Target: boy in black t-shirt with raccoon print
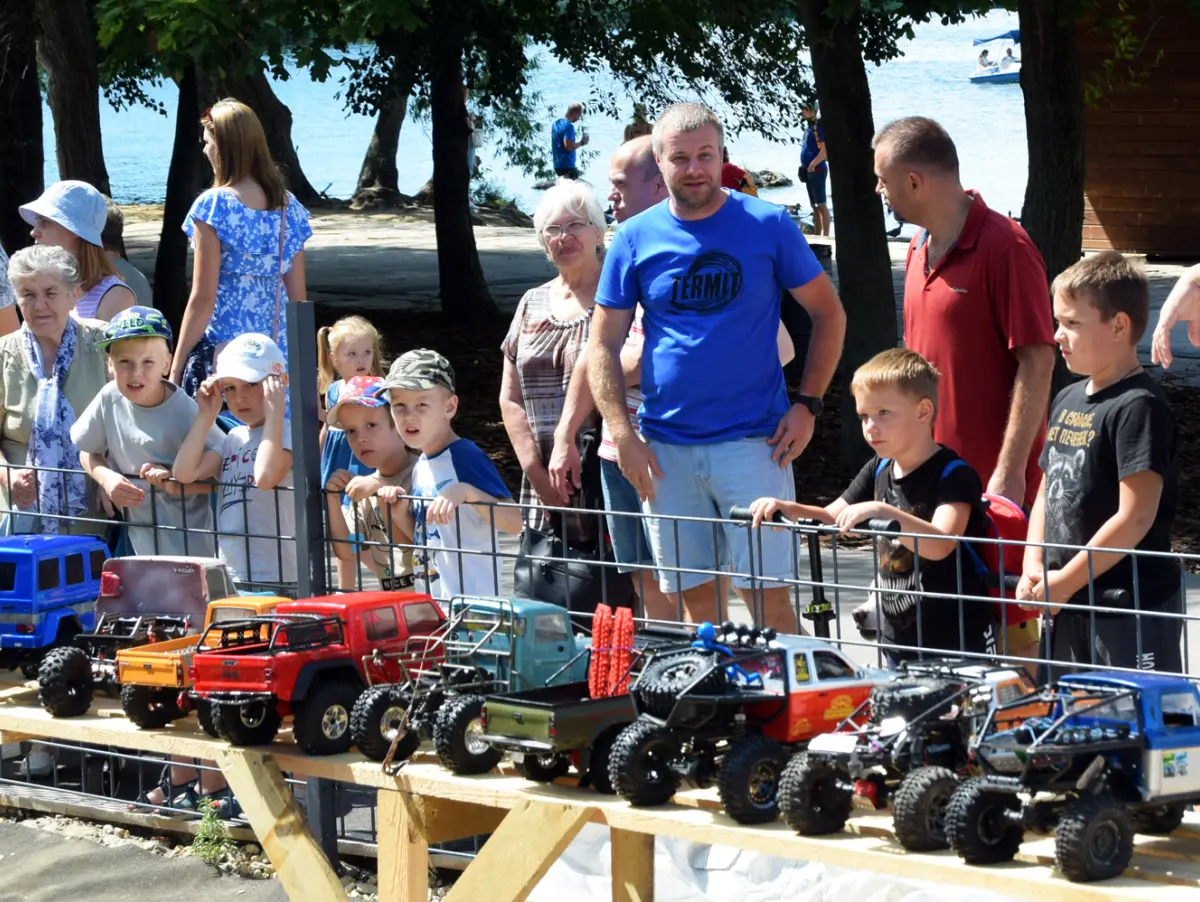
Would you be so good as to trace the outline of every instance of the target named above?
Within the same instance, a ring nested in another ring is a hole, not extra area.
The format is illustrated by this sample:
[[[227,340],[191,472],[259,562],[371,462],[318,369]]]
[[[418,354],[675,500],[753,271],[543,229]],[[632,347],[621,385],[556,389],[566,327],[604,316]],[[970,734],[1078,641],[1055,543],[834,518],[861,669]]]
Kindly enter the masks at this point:
[[[1053,286],[1056,338],[1070,372],[1088,377],[1065,388],[1053,401],[1041,465],[1044,480],[1030,517],[1029,543],[1087,546],[1083,551],[1027,546],[1018,598],[1048,604],[1054,616],[1053,659],[1082,665],[1180,671],[1182,620],[1154,615],[1183,613],[1179,563],[1168,557],[1131,556],[1125,553],[1098,551],[1103,548],[1169,552],[1177,489],[1177,424],[1162,391],[1138,363],[1137,346],[1149,319],[1149,286],[1142,270],[1116,252],[1104,252],[1083,260],[1058,275]],[[1125,589],[1125,601],[1102,597],[1110,589]],[[1148,614],[1095,611],[1091,607],[1135,609]]]
[[[922,656],[920,651],[932,649],[994,655],[996,650],[993,604],[987,596],[983,580],[959,537],[981,538],[987,535],[980,476],[953,451],[934,442],[932,433],[937,404],[938,373],[931,364],[913,350],[895,349],[879,353],[855,372],[851,385],[865,439],[875,453],[840,498],[825,508],[760,497],[751,505],[756,528],[779,512],[790,518],[810,518],[848,530],[871,519],[899,520],[902,532],[919,535],[876,539],[878,567],[875,583],[882,615],[882,635],[889,664]]]

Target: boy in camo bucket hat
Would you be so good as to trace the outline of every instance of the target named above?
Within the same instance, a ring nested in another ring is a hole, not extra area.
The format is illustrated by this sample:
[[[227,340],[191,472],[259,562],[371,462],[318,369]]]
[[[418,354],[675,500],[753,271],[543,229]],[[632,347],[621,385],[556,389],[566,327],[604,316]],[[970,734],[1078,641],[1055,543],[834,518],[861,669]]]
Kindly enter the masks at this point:
[[[500,593],[500,560],[492,551],[499,546],[497,532],[518,534],[522,524],[519,508],[495,506],[513,500],[493,463],[475,443],[456,435],[451,425],[458,406],[453,368],[447,359],[433,350],[419,349],[405,353],[392,364],[383,386],[388,393],[393,421],[405,444],[421,453],[412,473],[411,502],[398,487],[382,487],[377,495],[392,506],[392,513],[401,529],[412,536],[416,550],[414,566],[416,587],[444,600],[460,594],[494,596]]]
[[[135,306],[122,311],[108,323],[98,345],[106,349],[111,379],[72,425],[71,436],[80,453],[81,464],[90,477],[102,487],[115,508],[121,509],[136,554],[209,556],[213,554],[211,510],[205,488],[183,486],[173,478],[172,464],[198,414],[197,403],[166,379],[171,363],[172,329],[161,313],[153,308]],[[215,449],[223,435],[214,427],[205,435],[205,449]]]

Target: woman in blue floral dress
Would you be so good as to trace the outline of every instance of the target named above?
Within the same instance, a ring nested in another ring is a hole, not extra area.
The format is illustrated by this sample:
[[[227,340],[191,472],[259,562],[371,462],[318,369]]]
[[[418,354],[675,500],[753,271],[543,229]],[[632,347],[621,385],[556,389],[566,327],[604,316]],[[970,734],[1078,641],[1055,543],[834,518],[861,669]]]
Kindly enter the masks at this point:
[[[270,156],[262,127],[252,109],[234,99],[221,100],[202,117],[205,153],[214,169],[214,186],[201,194],[190,208],[182,227],[192,241],[195,253],[192,289],[182,321],[171,377],[191,396],[210,373],[215,352],[233,337],[252,332],[268,335],[287,353],[286,309],[289,298],[306,299],[303,245],[311,235],[308,212],[287,192],[281,175]]]

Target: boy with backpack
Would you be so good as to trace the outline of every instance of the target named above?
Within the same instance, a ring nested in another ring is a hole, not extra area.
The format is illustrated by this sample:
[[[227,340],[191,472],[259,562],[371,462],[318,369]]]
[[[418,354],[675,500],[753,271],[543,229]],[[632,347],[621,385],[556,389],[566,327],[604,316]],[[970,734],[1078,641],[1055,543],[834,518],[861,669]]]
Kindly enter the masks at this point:
[[[937,404],[938,373],[935,368],[913,350],[893,349],[878,354],[855,372],[851,385],[865,439],[876,453],[840,498],[824,508],[770,498],[759,498],[751,506],[755,528],[779,513],[792,519],[809,518],[837,526],[844,532],[873,519],[898,520],[902,532],[918,535],[876,538],[878,565],[876,584],[883,616],[882,636],[889,665],[920,657],[922,651],[932,649],[994,655],[996,648],[993,605],[987,600],[984,578],[960,537],[986,538],[989,530],[981,502],[983,486],[977,473],[953,451],[934,442],[932,433]]]
[[[1069,385],[1054,399],[1040,464],[1044,475],[1030,518],[1029,541],[1017,597],[1053,614],[1052,658],[1079,664],[1180,672],[1182,621],[1183,603],[1178,562],[1168,557],[1137,556],[1105,548],[1169,553],[1177,490],[1177,427],[1164,393],[1138,362],[1137,347],[1149,319],[1149,285],[1142,270],[1117,252],[1104,252],[1080,261],[1057,276],[1052,287],[1057,341],[1070,372],[1089,377]],[[1131,613],[1096,611],[1093,607],[1129,609]],[[1109,591],[1121,589],[1126,597],[1116,601]],[[1087,546],[1080,552],[1062,545]]]

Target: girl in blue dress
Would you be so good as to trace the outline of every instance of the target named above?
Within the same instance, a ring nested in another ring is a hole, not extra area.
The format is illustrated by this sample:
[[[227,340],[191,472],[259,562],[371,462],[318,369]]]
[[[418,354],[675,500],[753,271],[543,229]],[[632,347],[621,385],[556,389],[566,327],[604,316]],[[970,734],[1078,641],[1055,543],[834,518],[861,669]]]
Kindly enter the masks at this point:
[[[195,250],[193,284],[182,322],[170,378],[192,395],[210,373],[215,352],[234,337],[251,332],[269,335],[287,355],[286,307],[289,299],[306,300],[303,245],[312,234],[308,213],[285,188],[282,175],[271,159],[262,127],[252,109],[235,100],[225,98],[203,115],[204,152],[214,171],[213,187],[203,192],[192,205],[182,226]]]
[[[383,376],[381,338],[375,327],[362,316],[352,315],[341,318],[331,326],[323,327],[318,331],[318,387],[324,401],[321,417],[336,405],[346,381],[356,377]],[[356,476],[370,474],[373,470],[354,456],[344,430],[325,426],[322,433],[321,485],[326,487],[334,471],[347,470]],[[346,591],[357,587],[357,559],[346,560],[336,557],[338,587]],[[349,511],[350,500],[343,492],[341,500],[344,513]]]

